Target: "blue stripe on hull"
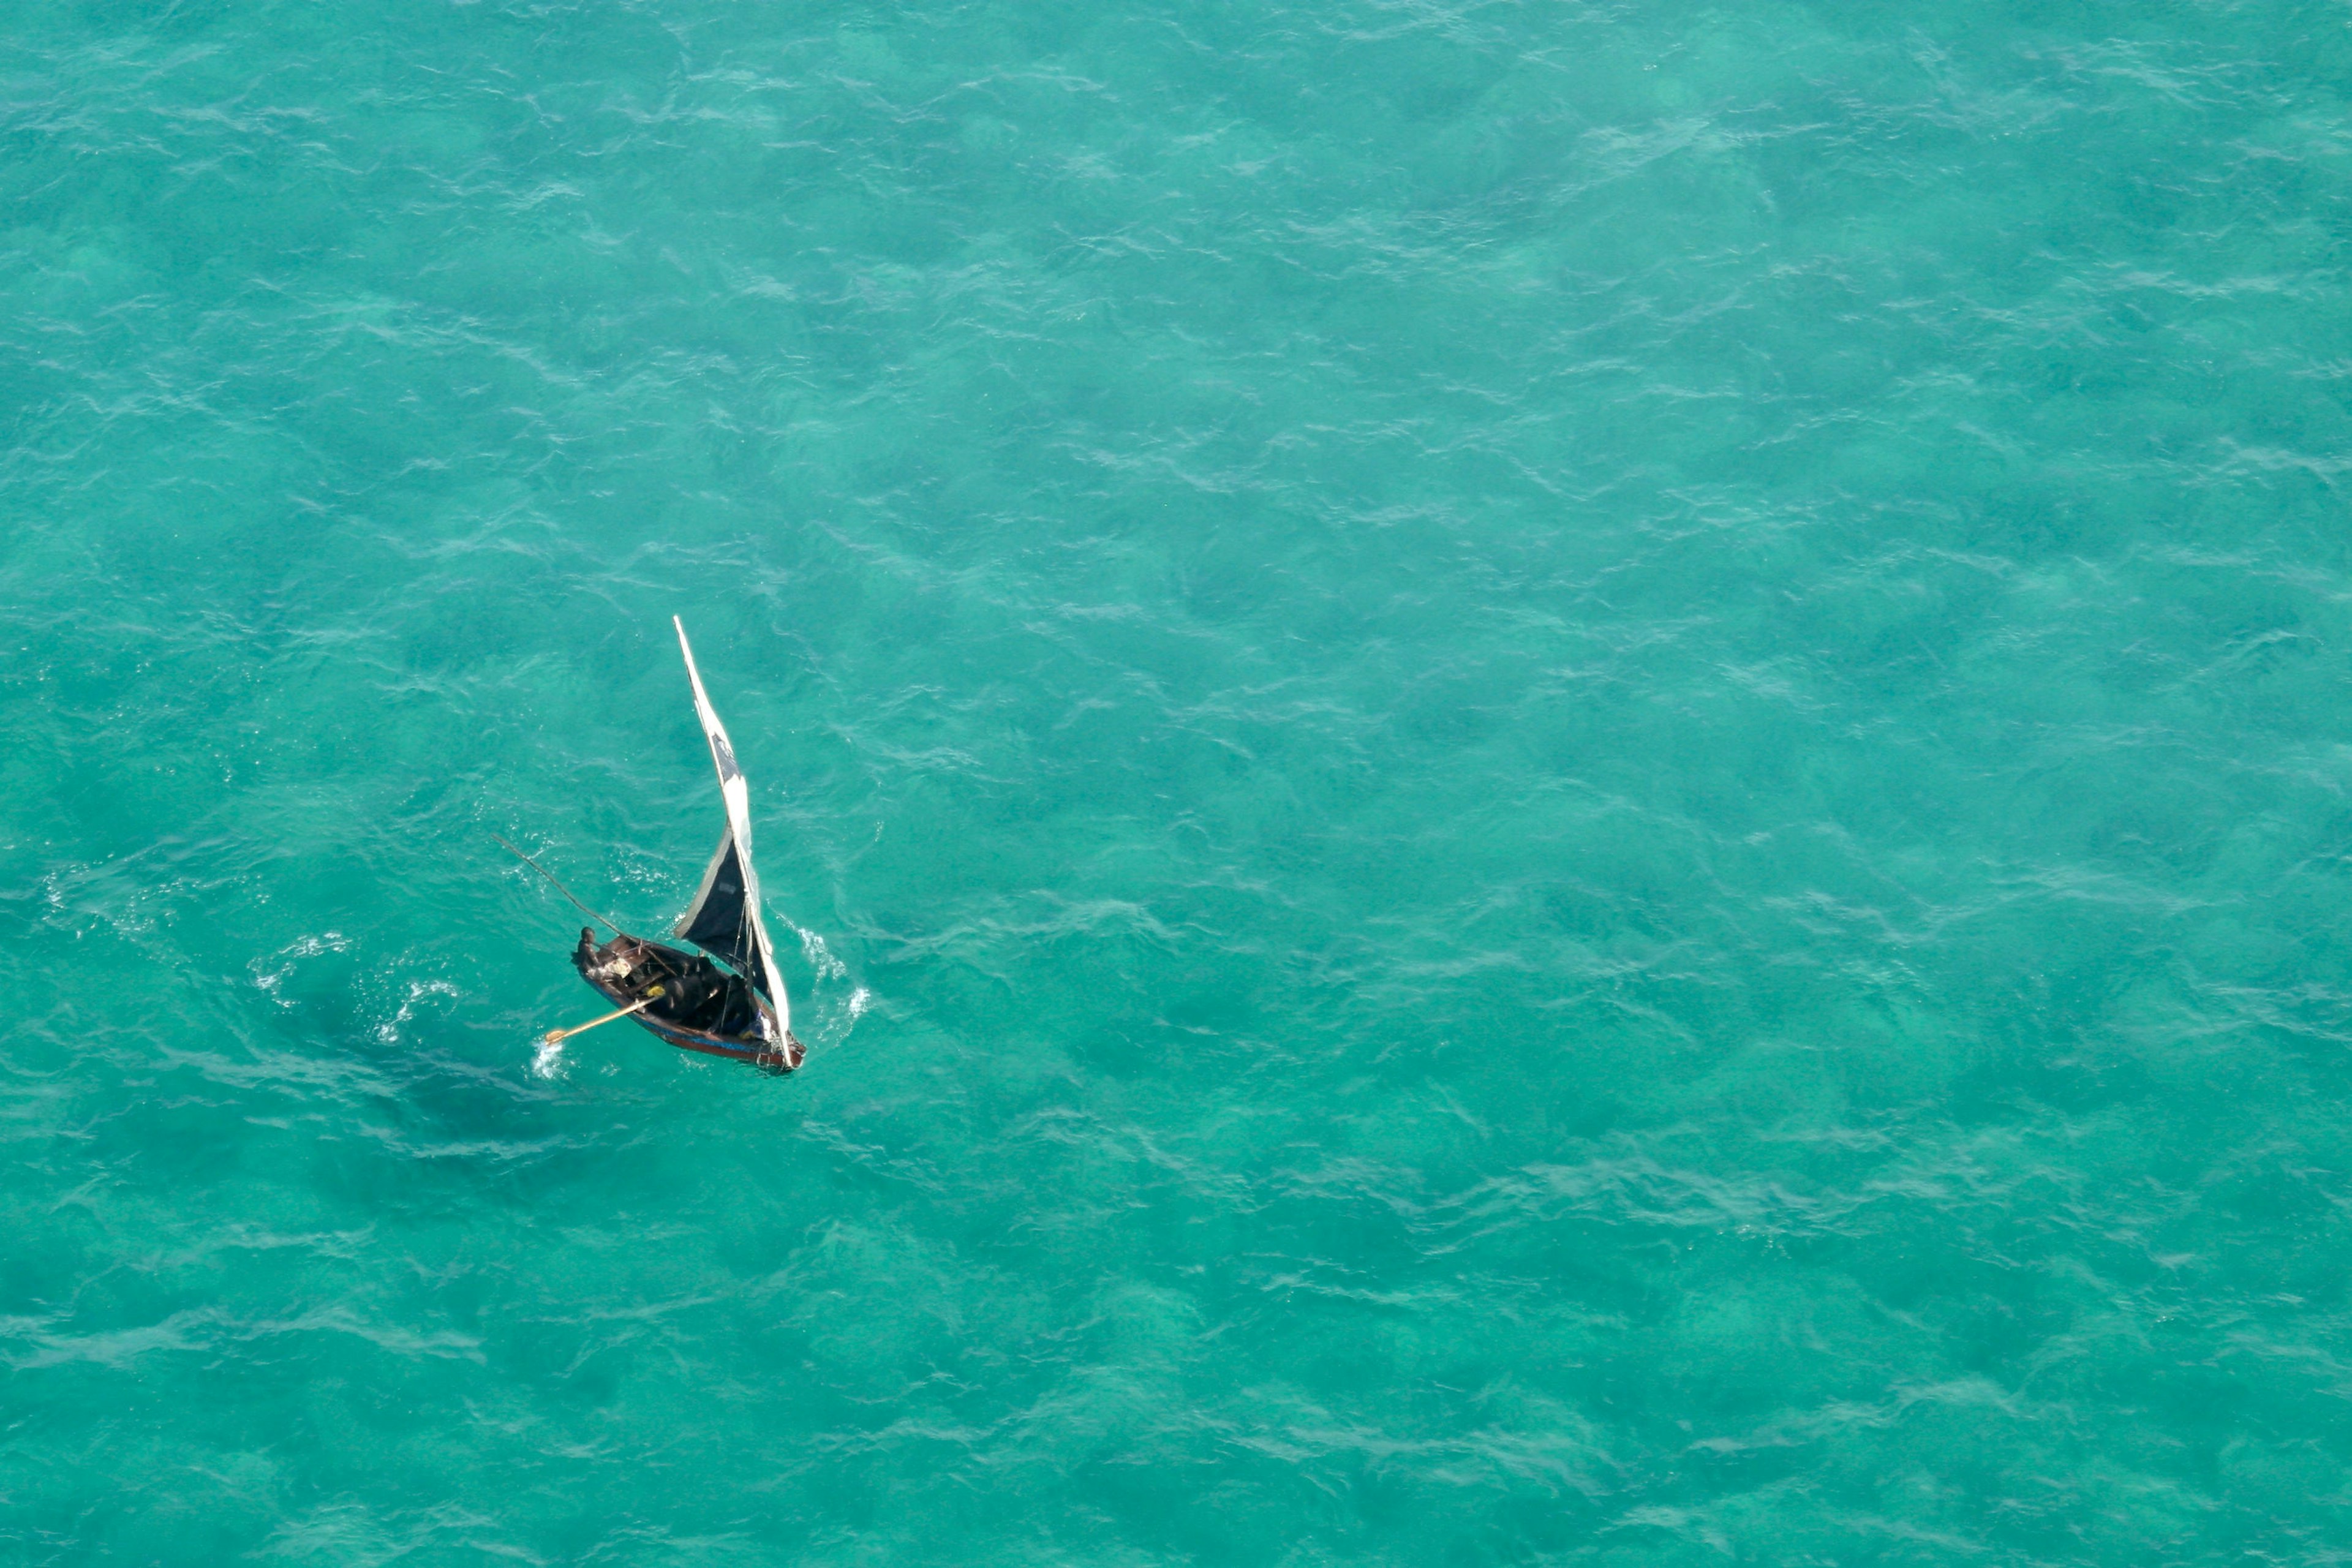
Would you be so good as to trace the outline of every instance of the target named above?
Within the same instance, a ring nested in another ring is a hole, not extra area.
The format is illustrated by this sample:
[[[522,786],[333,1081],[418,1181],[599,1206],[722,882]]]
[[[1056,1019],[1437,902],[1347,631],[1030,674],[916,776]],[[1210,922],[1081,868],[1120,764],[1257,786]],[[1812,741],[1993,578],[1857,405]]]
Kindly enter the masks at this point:
[[[669,1045],[684,1049],[746,1062],[780,1075],[793,1070],[782,1056],[769,1048],[764,1042],[714,1035],[668,1025],[639,1013],[632,1020]],[[620,1006],[626,1006],[638,999],[591,980],[591,986]]]

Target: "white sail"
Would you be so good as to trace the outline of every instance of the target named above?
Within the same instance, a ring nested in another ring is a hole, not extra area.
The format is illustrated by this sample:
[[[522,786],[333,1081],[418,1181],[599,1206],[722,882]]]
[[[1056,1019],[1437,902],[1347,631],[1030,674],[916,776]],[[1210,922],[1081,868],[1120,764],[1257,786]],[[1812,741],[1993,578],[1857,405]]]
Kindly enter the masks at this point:
[[[748,787],[725,730],[712,708],[703,686],[681,620],[674,616],[699,721],[717,768],[726,811],[726,826],[693,902],[674,928],[674,935],[692,942],[737,970],[753,984],[762,1035],[781,1052],[790,1038],[789,1001],[761,914],[761,891],[751,856],[752,830],[748,810]]]

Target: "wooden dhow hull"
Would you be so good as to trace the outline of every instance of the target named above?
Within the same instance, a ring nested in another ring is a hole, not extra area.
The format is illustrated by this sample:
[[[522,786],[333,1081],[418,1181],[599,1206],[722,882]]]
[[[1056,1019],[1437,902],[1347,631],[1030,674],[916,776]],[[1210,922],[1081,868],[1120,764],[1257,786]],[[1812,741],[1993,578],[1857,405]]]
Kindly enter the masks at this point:
[[[712,964],[707,958],[618,931],[611,942],[597,944],[591,931],[583,928],[572,960],[583,981],[621,1008],[642,1008],[631,1014],[633,1020],[666,1042],[679,1048],[749,1063],[778,1075],[796,1069],[804,1058],[804,1047],[787,1029],[781,1051],[760,1035],[698,1027],[674,1016],[682,1000],[703,1020],[730,1008],[709,1002],[713,989],[749,991],[748,982]],[[739,1016],[752,1011],[748,996],[738,996],[732,1008]]]

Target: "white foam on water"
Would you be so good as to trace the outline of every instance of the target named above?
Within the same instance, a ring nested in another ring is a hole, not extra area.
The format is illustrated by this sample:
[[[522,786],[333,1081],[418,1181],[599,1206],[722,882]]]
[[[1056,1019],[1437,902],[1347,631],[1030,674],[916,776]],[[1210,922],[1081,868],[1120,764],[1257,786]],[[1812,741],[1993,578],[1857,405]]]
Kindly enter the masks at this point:
[[[400,1026],[412,1020],[417,1002],[429,995],[455,997],[459,994],[454,985],[445,981],[409,981],[406,989],[406,996],[392,1018],[379,1025],[375,1031],[378,1041],[388,1046],[400,1041]]]
[[[839,979],[845,974],[845,965],[832,953],[822,937],[815,932],[795,926],[806,959],[821,982]]]
[[[268,994],[278,1006],[289,1008],[296,1005],[282,994],[283,982],[293,973],[299,961],[326,953],[341,953],[349,950],[350,940],[338,931],[331,930],[315,936],[306,935],[278,951],[273,957],[279,962],[273,969],[267,959],[249,960],[247,966],[255,985]]]

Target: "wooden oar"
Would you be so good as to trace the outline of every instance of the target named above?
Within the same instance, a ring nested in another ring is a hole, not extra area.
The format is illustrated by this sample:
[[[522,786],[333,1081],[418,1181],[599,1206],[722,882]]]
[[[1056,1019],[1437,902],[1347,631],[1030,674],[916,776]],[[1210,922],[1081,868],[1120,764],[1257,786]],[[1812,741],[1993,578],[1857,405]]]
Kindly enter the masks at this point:
[[[663,994],[661,987],[655,987],[642,1001],[572,1028],[551,1030],[543,1037],[542,1045],[552,1046],[578,1034],[641,1011]]]

